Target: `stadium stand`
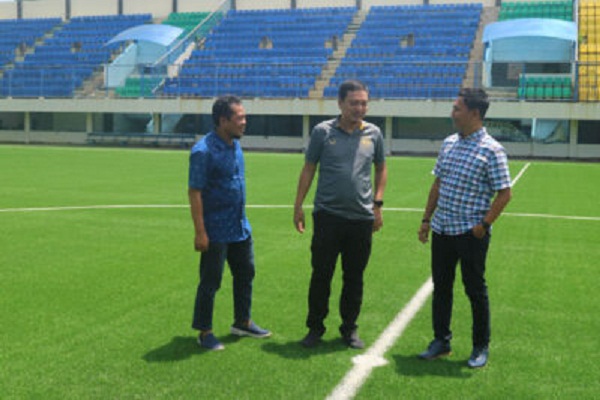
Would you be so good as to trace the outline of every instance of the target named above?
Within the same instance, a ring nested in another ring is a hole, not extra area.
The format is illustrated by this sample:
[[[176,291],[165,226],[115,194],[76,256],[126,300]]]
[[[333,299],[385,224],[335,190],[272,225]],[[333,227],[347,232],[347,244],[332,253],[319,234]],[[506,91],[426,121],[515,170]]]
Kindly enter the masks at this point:
[[[161,76],[144,75],[142,76],[131,76],[127,78],[124,86],[115,88],[115,93],[120,97],[152,97],[155,89],[158,87],[163,80]]]
[[[354,78],[362,80],[369,86],[371,98],[449,98],[454,97],[462,83],[466,71],[470,53],[478,26],[482,7],[480,3],[459,5],[374,6],[361,26],[345,56],[325,90],[325,97],[336,97],[338,84],[345,79]]]
[[[598,67],[598,61],[600,61],[600,3],[588,0],[582,0],[579,4],[579,34],[580,40],[579,45],[578,92],[580,101],[588,102],[591,101],[595,102],[600,100],[599,80],[600,80],[600,70]]]
[[[203,48],[195,50],[187,61],[183,64],[179,75],[166,81],[162,92],[167,96],[213,96],[233,92],[244,97],[306,97],[334,49],[325,45],[334,37],[341,37],[356,11],[355,8],[332,8],[313,9],[287,9],[240,11],[231,10],[206,38]]]
[[[502,2],[498,20],[504,20],[524,18],[539,18],[558,19],[568,21],[573,21],[573,5],[571,1],[538,1],[528,2]]]
[[[522,74],[518,92],[519,90],[519,98],[531,100],[543,100],[571,99],[573,95],[571,78],[567,76],[546,74],[541,75],[527,74]]]
[[[543,74],[536,73],[532,74],[524,74],[519,78],[518,95],[519,98],[525,100],[543,101],[561,99],[565,100],[573,98],[572,81],[571,76],[548,74]],[[499,21],[513,20],[517,19],[530,18],[556,19],[567,21],[573,21],[573,4],[569,1],[539,1],[535,2],[502,2],[499,14]]]
[[[178,27],[183,29],[184,31],[180,36],[181,38],[185,36],[195,29],[197,25],[210,16],[210,13],[206,12],[174,12],[169,14],[167,18],[161,23],[166,24]],[[204,36],[207,32],[199,32]]]
[[[130,15],[76,17],[55,28],[52,35],[44,40],[42,44],[35,46],[33,53],[26,54],[22,62],[16,62],[13,69],[9,69],[4,72],[1,89],[4,96],[21,97],[71,97],[76,89],[98,69],[102,63],[108,62],[119,45],[109,46],[103,46],[107,41],[121,31],[137,25],[151,22],[151,14]]]
[[[153,97],[156,90],[163,82],[164,76],[159,76],[152,74],[141,74],[137,73],[127,78],[124,85],[115,89],[116,96],[124,98]],[[173,12],[161,23],[184,29],[177,40],[182,40],[195,30],[194,36],[201,38],[205,36],[212,27],[212,24],[205,24],[198,26],[212,14],[208,12],[180,12],[182,13]]]
[[[34,19],[6,20],[0,20],[0,65],[10,64],[14,62],[16,56],[23,56],[26,50],[35,45],[35,42],[43,37],[49,31],[61,23],[61,18],[36,18]]]

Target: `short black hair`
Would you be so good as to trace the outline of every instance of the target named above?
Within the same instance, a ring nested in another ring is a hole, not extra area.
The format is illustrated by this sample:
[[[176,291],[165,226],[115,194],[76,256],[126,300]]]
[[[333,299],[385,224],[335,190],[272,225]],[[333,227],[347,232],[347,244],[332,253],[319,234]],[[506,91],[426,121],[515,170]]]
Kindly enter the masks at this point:
[[[241,100],[239,97],[232,95],[225,95],[227,96],[222,96],[216,99],[213,105],[212,110],[212,117],[215,127],[219,127],[220,118],[224,117],[229,120],[233,114],[231,106],[234,104],[241,104]]]
[[[338,92],[338,99],[343,102],[347,96],[348,92],[359,91],[364,91],[368,92],[367,86],[360,81],[356,80],[347,80],[342,83],[339,87]]]
[[[478,109],[481,120],[483,120],[489,107],[489,101],[487,93],[483,89],[479,88],[462,88],[459,92],[458,97],[462,97],[465,105],[470,110]]]

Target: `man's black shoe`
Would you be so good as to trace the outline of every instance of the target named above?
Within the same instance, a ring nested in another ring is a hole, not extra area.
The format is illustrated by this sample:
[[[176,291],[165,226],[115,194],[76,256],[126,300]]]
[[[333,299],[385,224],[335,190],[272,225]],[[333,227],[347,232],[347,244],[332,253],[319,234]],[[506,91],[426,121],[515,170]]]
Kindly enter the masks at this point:
[[[312,348],[316,346],[321,342],[321,338],[322,334],[312,330],[311,329],[308,333],[300,342],[301,345],[306,348]]]
[[[435,339],[428,346],[427,350],[418,355],[419,358],[426,360],[433,360],[442,357],[447,356],[451,354],[451,350],[450,343],[447,341]]]

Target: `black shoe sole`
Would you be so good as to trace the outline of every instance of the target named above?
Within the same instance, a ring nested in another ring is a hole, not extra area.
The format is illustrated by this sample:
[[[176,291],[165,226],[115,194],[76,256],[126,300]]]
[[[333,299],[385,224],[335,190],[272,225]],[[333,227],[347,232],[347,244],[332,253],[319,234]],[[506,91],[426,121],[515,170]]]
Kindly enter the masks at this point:
[[[449,356],[453,353],[450,350],[449,352],[441,353],[434,356],[428,356],[418,355],[418,358],[423,360],[430,361],[438,359]]]

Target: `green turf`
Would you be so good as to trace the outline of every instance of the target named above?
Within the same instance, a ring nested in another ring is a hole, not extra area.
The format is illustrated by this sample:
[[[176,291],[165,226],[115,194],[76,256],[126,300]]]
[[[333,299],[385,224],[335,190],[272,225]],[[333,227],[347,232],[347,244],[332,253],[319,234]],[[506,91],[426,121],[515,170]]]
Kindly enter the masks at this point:
[[[308,352],[296,343],[303,336],[309,273],[310,218],[308,232],[301,236],[293,229],[291,208],[247,208],[254,233],[257,269],[253,310],[254,320],[275,332],[271,339],[237,339],[227,334],[232,318],[231,278],[226,274],[215,304],[215,331],[227,347],[224,352],[206,353],[198,348],[190,324],[197,277],[198,254],[193,251],[192,225],[186,205],[187,151],[0,146],[0,244],[0,292],[2,296],[0,340],[0,399],[324,399],[353,365],[351,357],[361,353],[346,349],[339,340],[337,306],[340,282],[336,274],[324,346]],[[427,363],[414,359],[431,338],[429,301],[385,356],[389,364],[375,369],[359,392],[358,399],[595,398],[600,391],[597,364],[598,355],[597,285],[600,229],[598,206],[600,164],[534,162],[516,184],[513,201],[494,229],[488,267],[493,329],[490,364],[483,370],[472,371],[464,366],[470,350],[470,311],[459,280],[456,284],[453,354],[449,359]],[[384,230],[376,235],[373,255],[367,272],[364,306],[359,322],[361,335],[370,346],[429,276],[429,249],[415,240],[421,212],[384,210]],[[249,205],[292,205],[302,161],[300,154],[246,153]],[[431,181],[432,158],[389,158],[389,180],[385,208],[422,209]],[[17,212],[6,209],[93,205],[169,205],[173,208],[89,209]],[[537,214],[596,217],[589,221],[514,215]],[[527,163],[510,162],[513,176]]]

